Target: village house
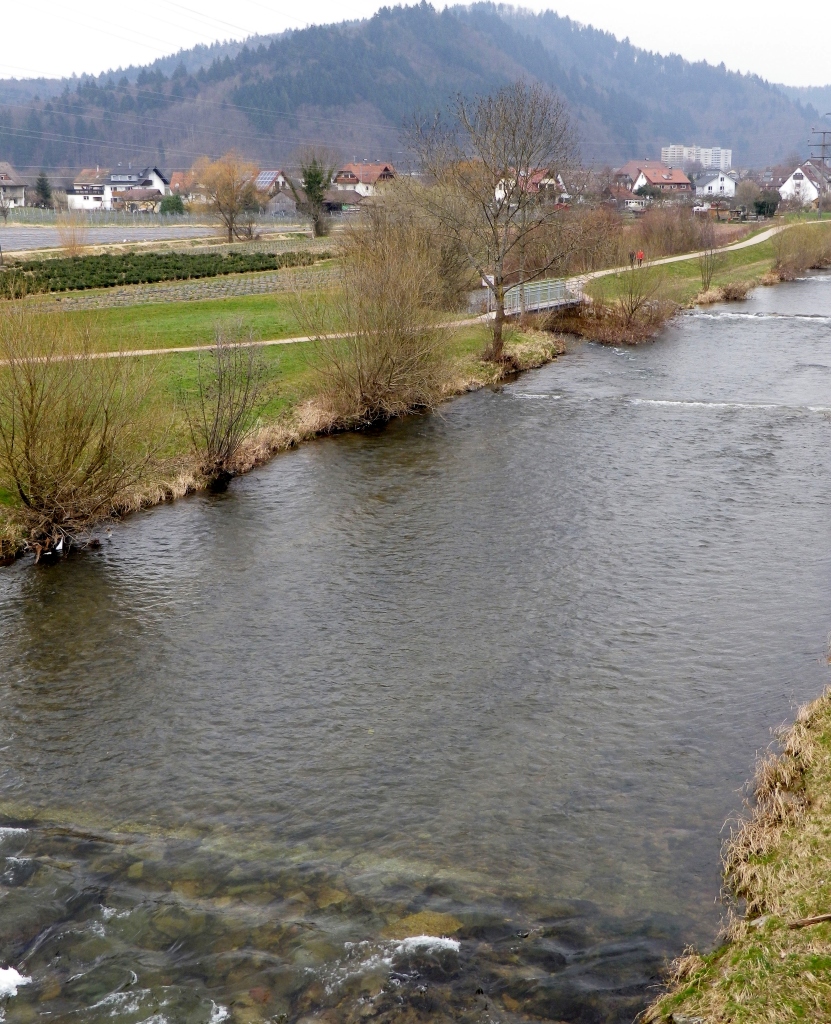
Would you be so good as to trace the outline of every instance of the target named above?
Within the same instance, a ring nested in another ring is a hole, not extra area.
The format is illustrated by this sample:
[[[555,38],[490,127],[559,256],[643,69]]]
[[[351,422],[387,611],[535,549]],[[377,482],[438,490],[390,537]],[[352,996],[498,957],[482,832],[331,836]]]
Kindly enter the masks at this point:
[[[665,193],[672,193],[681,196],[691,196],[694,191],[693,186],[688,177],[680,170],[676,168],[643,168],[633,184],[633,193],[641,189],[656,188]]]
[[[284,171],[280,169],[273,169],[269,170],[260,170],[255,181],[255,186],[259,192],[272,196],[279,192],[290,191],[289,181],[288,177]]]
[[[393,164],[385,163],[348,163],[335,173],[333,181],[335,189],[353,191],[363,196],[376,195],[380,186],[391,181],[397,176]]]
[[[731,176],[720,171],[709,171],[698,175],[694,180],[696,196],[707,198],[734,198],[736,190],[736,182]]]
[[[67,188],[67,205],[70,210],[90,211],[88,210],[147,209],[155,207],[165,195],[170,194],[170,182],[157,167],[148,167],[141,171],[125,170],[119,167],[115,170],[85,169],[76,177],[71,188]]]
[[[25,205],[25,186],[23,182],[8,162],[0,162],[0,201],[6,208],[21,207]]]
[[[614,173],[614,184],[627,188],[629,191],[633,191],[635,182],[643,170],[670,170],[665,164],[657,160],[630,160]]]
[[[204,196],[199,189],[192,170],[176,170],[169,173],[169,186],[170,194],[180,196],[184,202],[197,202],[206,200]]]
[[[828,171],[807,161],[791,173],[782,183],[778,190],[782,201],[798,201],[804,206],[812,205],[818,201],[820,195],[824,195],[831,190],[831,183]]]

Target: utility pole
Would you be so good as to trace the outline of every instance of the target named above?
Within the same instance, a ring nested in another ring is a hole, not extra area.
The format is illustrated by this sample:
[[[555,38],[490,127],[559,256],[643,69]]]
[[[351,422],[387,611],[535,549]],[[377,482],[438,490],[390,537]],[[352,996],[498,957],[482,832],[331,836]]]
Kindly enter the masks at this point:
[[[818,137],[818,141],[810,143],[812,150],[818,150],[817,154],[812,151],[811,158],[818,158],[820,162],[822,178],[820,185],[818,200],[818,219],[822,218],[822,203],[823,193],[828,184],[828,177],[829,167],[827,161],[827,156],[831,151],[831,129],[812,129],[812,135]],[[831,111],[823,116],[831,117]]]

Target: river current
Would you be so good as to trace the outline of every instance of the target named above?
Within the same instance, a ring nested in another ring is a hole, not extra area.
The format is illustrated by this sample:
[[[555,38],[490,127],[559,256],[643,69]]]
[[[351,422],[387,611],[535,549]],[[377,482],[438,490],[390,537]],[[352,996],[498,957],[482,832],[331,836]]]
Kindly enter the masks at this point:
[[[777,727],[827,683],[826,647],[831,618],[831,276],[754,292],[749,301],[685,314],[655,342],[633,350],[579,344],[554,364],[386,428],[307,444],[234,483],[226,496],[196,496],[128,518],[101,546],[53,567],[17,563],[0,573],[0,961],[32,981],[0,1002],[7,1024],[44,1020],[162,1024],[273,1021],[563,1021],[630,1022],[658,985],[663,963],[689,943],[713,944],[721,916],[718,861],[724,821],[741,809],[743,784]]]

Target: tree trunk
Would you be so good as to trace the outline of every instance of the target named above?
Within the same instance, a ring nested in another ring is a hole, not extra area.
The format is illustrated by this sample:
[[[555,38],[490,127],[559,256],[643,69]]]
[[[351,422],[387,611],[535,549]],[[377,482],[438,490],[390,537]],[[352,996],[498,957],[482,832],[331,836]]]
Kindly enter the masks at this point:
[[[494,362],[501,362],[503,357],[504,341],[503,337],[505,317],[505,292],[503,280],[495,277],[494,281],[493,290],[495,311],[492,328],[492,338],[490,346],[484,357]]]

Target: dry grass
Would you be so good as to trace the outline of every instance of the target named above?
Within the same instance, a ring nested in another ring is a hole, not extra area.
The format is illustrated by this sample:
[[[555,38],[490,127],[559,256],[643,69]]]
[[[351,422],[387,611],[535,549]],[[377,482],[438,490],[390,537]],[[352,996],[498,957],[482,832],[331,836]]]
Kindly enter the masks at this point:
[[[58,215],[56,222],[58,237],[66,256],[78,256],[82,254],[87,246],[88,231],[86,221],[81,213],[71,211]]]
[[[773,245],[775,258],[773,273],[777,281],[788,281],[811,269],[823,269],[831,266],[831,232],[822,226],[802,224],[790,228],[774,236]]]
[[[706,305],[724,302],[739,301],[744,301],[755,285],[754,281],[737,281],[718,286],[712,286],[698,295],[695,299],[695,303],[699,305]]]
[[[821,923],[798,929],[788,927],[796,921],[831,911],[831,696],[830,692],[801,709],[793,726],[780,736],[780,751],[760,759],[754,781],[754,800],[748,817],[733,830],[723,850],[725,895],[730,907],[724,946],[705,958],[688,950],[669,975],[670,993],[652,1005],[643,1018],[648,1022],[698,1017],[710,1024],[793,1024],[798,1021],[827,1021],[831,1017],[831,923]]]
[[[656,298],[644,303],[635,311],[625,309],[618,303],[595,302],[551,315],[546,324],[548,330],[564,334],[571,334],[607,345],[637,345],[654,338],[676,313],[679,308],[673,303]]]

